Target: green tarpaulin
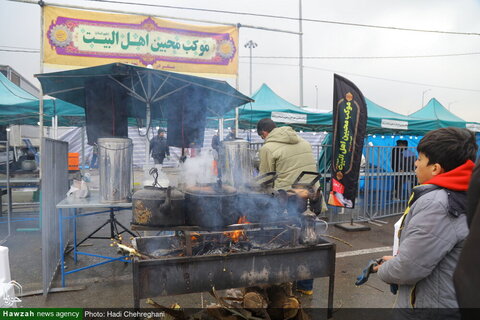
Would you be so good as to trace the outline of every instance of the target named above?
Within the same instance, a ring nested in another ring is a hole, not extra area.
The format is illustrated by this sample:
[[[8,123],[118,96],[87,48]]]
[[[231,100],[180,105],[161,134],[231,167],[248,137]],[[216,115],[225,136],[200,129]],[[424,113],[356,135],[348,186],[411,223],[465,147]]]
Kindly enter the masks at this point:
[[[298,130],[315,131],[322,131],[331,129],[332,125],[330,113],[321,113],[309,112],[289,102],[278,95],[266,84],[262,84],[262,86],[256,91],[252,97],[255,101],[244,105],[239,108],[239,127],[242,129],[252,129],[256,128],[256,123],[263,118],[272,118],[279,126],[288,125]],[[223,118],[228,119],[232,119],[236,116],[234,112],[230,112]],[[225,121],[225,126],[233,126],[233,120]]]
[[[0,73],[0,125],[19,124],[25,124],[36,125],[39,120],[39,99],[34,96],[13,83]],[[84,110],[77,106],[58,99],[44,99],[44,119],[46,125],[51,125],[51,119],[56,113],[59,125],[68,126],[77,124],[83,121],[84,115]]]
[[[480,124],[476,123],[468,123],[453,114],[443,107],[436,99],[432,99],[425,107],[413,114],[408,116],[397,113],[385,108],[366,98],[368,114],[367,127],[367,133],[372,134],[398,134],[423,135],[429,131],[443,127],[452,126],[480,130]],[[279,125],[288,125],[293,127],[298,130],[313,131],[332,131],[332,116],[331,112],[316,113],[307,111],[283,99],[264,83],[252,97],[255,101],[251,103],[244,105],[239,108],[239,120],[240,128],[247,129],[252,129],[256,128],[256,123],[263,118],[271,118]],[[231,111],[225,118],[233,119],[235,114]],[[233,126],[233,121],[226,121],[226,126]],[[282,113],[285,116],[286,122],[281,121]],[[291,115],[290,120],[287,116]],[[302,123],[299,122],[307,119]]]

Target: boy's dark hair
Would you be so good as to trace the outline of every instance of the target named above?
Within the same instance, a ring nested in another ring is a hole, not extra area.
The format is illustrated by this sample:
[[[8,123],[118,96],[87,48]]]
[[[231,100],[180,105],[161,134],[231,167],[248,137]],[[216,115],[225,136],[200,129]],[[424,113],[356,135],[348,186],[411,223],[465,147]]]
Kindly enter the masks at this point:
[[[475,135],[471,130],[460,128],[449,127],[435,130],[428,132],[421,140],[417,147],[417,151],[423,153],[429,160],[428,165],[438,163],[447,172],[463,164],[468,160],[475,161],[476,155],[478,148],[476,141]]]
[[[260,120],[259,120],[257,124],[257,134],[258,132],[259,136],[262,131],[271,132],[275,127],[276,129],[276,124],[269,118],[264,118]]]

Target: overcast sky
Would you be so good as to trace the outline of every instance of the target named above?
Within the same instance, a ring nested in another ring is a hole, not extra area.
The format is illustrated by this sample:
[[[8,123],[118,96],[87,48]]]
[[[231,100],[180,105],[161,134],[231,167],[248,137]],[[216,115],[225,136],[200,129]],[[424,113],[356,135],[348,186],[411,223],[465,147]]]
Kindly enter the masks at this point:
[[[408,0],[396,1],[374,0],[369,1],[353,0],[320,1],[315,0],[302,0],[302,14],[304,19],[352,23],[390,27],[478,34],[471,35],[425,32],[404,31],[308,21],[303,21],[304,89],[304,105],[316,108],[318,87],[318,109],[332,109],[333,73],[338,73],[353,81],[369,99],[391,110],[404,114],[413,113],[421,107],[423,97],[425,104],[434,97],[455,114],[466,120],[480,122],[480,23],[480,0]],[[209,12],[106,3],[101,1],[73,1],[57,0],[46,4],[79,4],[89,8],[108,7],[154,15],[166,15],[174,17],[188,17],[230,23],[237,23],[299,32],[299,20],[254,16],[249,14],[273,15],[294,18],[299,18],[299,1],[295,0],[207,0],[176,0],[168,1],[140,0],[131,2],[151,3],[174,6],[237,12],[240,14]],[[253,51],[253,67],[252,82],[254,91],[264,82],[281,96],[295,104],[300,103],[299,82],[299,37],[293,34],[267,31],[241,27],[240,32],[239,90],[249,95],[249,50],[242,46],[251,39],[259,45]],[[40,53],[10,52],[4,50],[40,49],[40,10],[38,5],[0,0],[0,63],[11,66],[36,85],[32,75],[40,71]],[[427,56],[450,55],[441,57],[355,59],[338,57],[384,57]],[[292,57],[283,60],[277,57]],[[235,86],[234,81],[225,79]]]

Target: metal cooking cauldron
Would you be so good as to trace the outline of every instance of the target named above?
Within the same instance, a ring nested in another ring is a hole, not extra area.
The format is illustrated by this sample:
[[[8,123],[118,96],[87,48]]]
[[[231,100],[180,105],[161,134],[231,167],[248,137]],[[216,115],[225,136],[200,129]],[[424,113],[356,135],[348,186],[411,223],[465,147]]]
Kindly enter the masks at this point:
[[[185,215],[184,206],[185,202],[183,193],[171,187],[166,188],[162,188],[151,186],[147,186],[143,189],[135,192],[132,198],[132,223],[134,224],[153,227],[168,227],[185,225]]]
[[[159,175],[157,167],[150,168],[149,174],[154,178],[153,186],[147,186],[143,189],[136,192],[132,197],[132,223],[145,226],[156,227],[168,227],[185,225],[185,202],[183,193],[172,187],[165,188],[161,187],[158,181]]]
[[[285,210],[287,202],[287,193],[283,190],[273,190],[273,184],[278,175],[276,172],[269,172],[255,178],[254,182],[246,185],[239,191],[237,193],[236,208],[242,216],[246,216],[247,221],[254,223],[264,223],[277,221],[281,219]]]
[[[230,186],[212,183],[186,187],[185,194],[186,209],[185,213],[186,217],[186,225],[193,226],[197,226],[214,229],[224,227],[228,225],[237,223],[240,216],[235,208],[236,189]]]
[[[237,188],[241,187],[250,181],[253,177],[253,162],[252,151],[250,148],[250,144],[248,141],[237,139],[238,140],[226,141],[222,141],[220,145],[219,156],[219,168],[221,172],[223,184],[229,185]]]

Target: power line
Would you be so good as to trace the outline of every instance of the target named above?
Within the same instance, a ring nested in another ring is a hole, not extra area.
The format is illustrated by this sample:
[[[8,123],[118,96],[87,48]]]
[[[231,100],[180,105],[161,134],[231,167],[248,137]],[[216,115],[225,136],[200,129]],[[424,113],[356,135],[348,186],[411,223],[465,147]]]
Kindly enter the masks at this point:
[[[32,48],[20,47],[12,46],[4,45],[0,45],[0,48],[16,49],[25,50],[40,50],[37,48]]]
[[[188,7],[183,7],[166,5],[150,4],[131,2],[126,2],[111,0],[86,0],[88,1],[103,2],[108,3],[123,4],[165,8],[174,9],[195,11],[220,13],[229,14],[249,16],[271,18],[282,19],[286,20],[299,21],[299,18],[295,17],[254,13],[235,11],[212,9],[208,9]],[[310,22],[341,25],[360,27],[403,31],[446,34],[455,35],[469,35],[480,36],[480,33],[474,32],[459,32],[455,31],[433,30],[399,27],[375,25],[355,23],[337,21],[317,19],[302,18],[302,21],[306,22]]]
[[[373,79],[400,83],[413,85],[417,85],[431,87],[446,89],[465,91],[472,92],[479,92],[480,94],[480,89],[473,89],[444,86],[425,83],[407,81],[378,77],[355,73],[349,72],[345,72],[331,69],[308,66],[304,65],[303,67],[307,69],[311,69],[318,70],[325,72],[334,73],[357,76],[360,77]],[[294,64],[270,63],[253,63],[259,65],[268,65],[281,66],[298,67],[298,65]],[[245,61],[240,63],[246,63]]]
[[[480,52],[472,52],[468,53],[463,53],[441,54],[423,55],[401,56],[305,56],[301,59],[307,59],[311,60],[322,59],[400,59],[423,58],[427,58],[448,57],[463,56],[476,55],[480,55]],[[299,59],[299,56],[252,56],[252,58],[263,59]],[[239,56],[239,58],[249,58],[249,56]]]
[[[10,49],[1,49],[0,47],[0,51],[3,52],[15,52],[32,53],[38,53],[41,51],[39,50],[26,50]]]

